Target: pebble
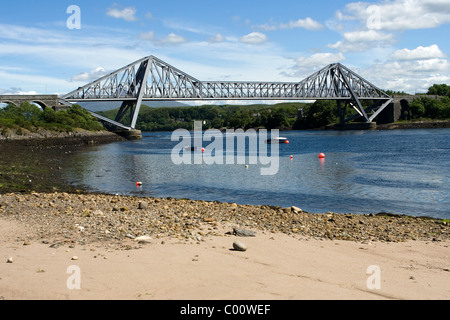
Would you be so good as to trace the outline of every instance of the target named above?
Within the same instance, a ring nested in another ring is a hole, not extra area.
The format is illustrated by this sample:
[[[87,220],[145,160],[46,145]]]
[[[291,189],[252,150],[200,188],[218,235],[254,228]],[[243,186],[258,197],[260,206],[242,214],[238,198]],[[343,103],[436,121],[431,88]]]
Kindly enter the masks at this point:
[[[295,206],[292,206],[291,209],[292,212],[297,213],[301,213],[304,211],[300,208]]]
[[[70,259],[73,261],[75,261],[79,260],[79,257],[78,256],[74,256]]]
[[[14,261],[12,257],[11,257],[7,259],[7,263],[12,264]]]
[[[138,237],[134,239],[134,241],[139,243],[140,244],[149,244],[152,242],[149,240],[153,239],[149,236],[140,236],[142,237]]]
[[[138,209],[143,210],[147,209],[149,205],[149,203],[145,201],[140,201],[138,205]]]
[[[238,251],[242,251],[243,252],[247,251],[248,248],[247,245],[241,242],[234,242],[233,245],[234,250]]]
[[[234,228],[233,231],[233,235],[240,237],[254,237],[256,236],[255,232],[243,229],[238,228]]]

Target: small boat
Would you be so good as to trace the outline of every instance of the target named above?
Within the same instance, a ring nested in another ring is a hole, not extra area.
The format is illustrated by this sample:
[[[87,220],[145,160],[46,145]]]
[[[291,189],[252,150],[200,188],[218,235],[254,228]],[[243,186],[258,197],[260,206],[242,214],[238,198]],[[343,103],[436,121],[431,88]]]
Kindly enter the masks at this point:
[[[287,138],[283,137],[277,137],[272,139],[266,140],[266,143],[276,143],[289,144],[289,140]]]
[[[184,150],[189,151],[197,151],[197,147],[190,146],[186,146],[185,145]]]

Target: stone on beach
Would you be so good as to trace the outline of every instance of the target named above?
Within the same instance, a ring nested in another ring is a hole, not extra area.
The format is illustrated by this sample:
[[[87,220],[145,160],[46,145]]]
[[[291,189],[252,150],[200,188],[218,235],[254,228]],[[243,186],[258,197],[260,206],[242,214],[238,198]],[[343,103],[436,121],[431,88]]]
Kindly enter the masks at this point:
[[[238,228],[234,228],[233,231],[233,235],[240,237],[254,237],[256,236],[255,232],[243,229]]]
[[[146,235],[147,236],[141,236],[134,239],[134,241],[139,243],[140,244],[146,244],[150,243],[151,237]]]
[[[291,209],[292,212],[297,213],[301,213],[304,211],[300,208],[295,206],[292,206]]]
[[[148,209],[149,203],[145,201],[140,201],[138,205],[138,209],[143,210]]]
[[[243,252],[247,251],[248,248],[247,245],[241,242],[234,242],[233,245],[234,250]]]

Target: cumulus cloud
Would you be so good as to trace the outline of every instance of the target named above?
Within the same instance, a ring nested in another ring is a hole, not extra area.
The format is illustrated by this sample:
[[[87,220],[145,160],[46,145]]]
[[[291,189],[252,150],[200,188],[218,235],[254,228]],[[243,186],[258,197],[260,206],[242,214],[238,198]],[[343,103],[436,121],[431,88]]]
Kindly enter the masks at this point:
[[[364,30],[360,31],[356,31],[348,32],[344,33],[344,39],[350,42],[363,42],[384,41],[391,42],[394,40],[394,36],[392,34],[384,33],[374,30]]]
[[[118,19],[123,19],[126,21],[136,21],[138,20],[136,16],[135,16],[137,11],[135,7],[127,7],[123,9],[118,9],[117,5],[114,5],[114,6],[108,9],[107,11],[107,15]]]
[[[314,31],[323,29],[324,27],[322,24],[316,21],[309,17],[308,17],[304,19],[299,19],[295,21],[291,21],[287,23],[273,24],[266,24],[258,26],[255,27],[258,29],[269,31],[275,30],[288,29],[301,28]]]
[[[407,48],[395,51],[391,56],[392,59],[405,60],[419,60],[428,59],[441,58],[445,58],[446,56],[435,43],[433,45],[426,47],[420,46],[416,48],[411,50]]]
[[[337,20],[358,20],[365,24],[373,21],[373,17],[377,19],[376,30],[407,30],[433,28],[450,22],[450,3],[445,0],[395,0],[393,1],[387,1],[376,5],[366,2],[355,2],[347,4],[343,10],[336,13]]]
[[[181,44],[187,42],[187,39],[181,36],[174,33],[171,33],[165,37],[157,42],[158,44],[163,45],[174,45]]]
[[[253,32],[240,38],[240,41],[244,43],[256,45],[264,43],[268,41],[268,39],[266,35],[262,33],[258,32]]]
[[[373,82],[386,89],[404,91],[413,94],[417,92],[426,92],[429,87],[436,83],[446,83],[450,82],[450,75],[448,71],[450,68],[450,64],[447,59],[436,59],[416,60],[390,61],[373,65],[365,70],[363,76],[367,76]]]
[[[214,43],[221,42],[225,41],[225,37],[219,33],[215,35],[208,39],[210,40],[207,41]]]
[[[106,70],[102,67],[98,67],[88,72],[81,73],[72,77],[71,80],[74,81],[83,81],[87,82],[96,80],[107,74]]]
[[[301,56],[295,59],[295,64],[291,67],[291,71],[285,71],[280,74],[288,77],[292,77],[299,78],[303,80],[308,76],[330,64],[342,62],[346,60],[346,58],[343,54],[339,52],[340,53],[318,53],[308,56]]]
[[[322,68],[329,64],[340,62],[344,61],[346,59],[344,55],[341,53],[317,53],[307,57],[301,57],[297,58],[296,62],[296,66],[299,67],[309,67]]]

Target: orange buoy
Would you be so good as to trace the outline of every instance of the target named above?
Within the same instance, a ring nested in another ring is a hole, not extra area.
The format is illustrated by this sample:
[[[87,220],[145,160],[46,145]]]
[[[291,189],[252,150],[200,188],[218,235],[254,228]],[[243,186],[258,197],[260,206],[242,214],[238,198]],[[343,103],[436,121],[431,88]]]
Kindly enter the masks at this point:
[[[325,159],[325,154],[324,153],[320,153],[319,156],[320,159]]]
[[[290,142],[291,141],[287,140],[286,139],[285,144],[289,144]]]

